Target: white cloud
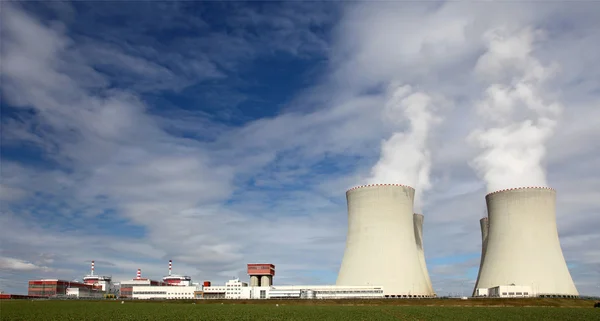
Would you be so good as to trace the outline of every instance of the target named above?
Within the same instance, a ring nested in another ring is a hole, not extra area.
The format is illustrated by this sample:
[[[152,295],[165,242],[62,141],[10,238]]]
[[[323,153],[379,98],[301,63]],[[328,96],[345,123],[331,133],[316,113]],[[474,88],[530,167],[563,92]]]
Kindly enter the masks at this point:
[[[353,3],[345,5],[329,44],[308,34],[288,36],[292,25],[309,26],[312,18],[292,12],[278,20],[264,22],[265,15],[251,16],[247,24],[270,24],[279,28],[273,38],[290,41],[245,51],[249,42],[242,37],[210,48],[207,38],[186,39],[187,52],[210,52],[219,57],[217,64],[230,71],[253,55],[276,48],[301,55],[324,51],[329,55],[328,75],[316,79],[314,86],[298,94],[279,115],[255,120],[235,128],[214,124],[201,115],[152,115],[149,103],[132,90],[109,89],[112,78],[91,68],[95,61],[132,65],[135,74],[155,75],[140,90],[164,87],[171,74],[156,63],[135,58],[143,49],[106,46],[99,56],[82,55],[81,43],[59,28],[52,28],[14,8],[3,6],[3,96],[14,106],[35,112],[3,129],[3,137],[16,144],[25,141],[41,147],[45,157],[58,165],[52,170],[2,160],[2,189],[24,191],[20,197],[13,197],[2,211],[0,241],[5,257],[55,269],[53,273],[66,279],[88,272],[88,261],[96,258],[98,272],[111,273],[116,280],[133,277],[137,268],[155,279],[166,273],[167,259],[173,259],[177,273],[191,274],[194,278],[221,281],[235,273],[244,278],[244,264],[250,261],[268,261],[276,264],[283,283],[305,279],[311,270],[322,269],[336,274],[343,251],[346,226],[344,191],[366,177],[380,155],[380,143],[404,127],[385,120],[387,86],[395,80],[442,102],[429,115],[444,119],[430,132],[417,130],[431,155],[430,189],[423,205],[425,216],[425,247],[436,290],[445,293],[468,287],[472,253],[479,254],[479,220],[485,208],[482,184],[468,164],[479,152],[464,142],[469,133],[480,125],[474,106],[490,87],[487,109],[493,108],[494,116],[510,116],[515,91],[520,99],[530,99],[530,92],[483,85],[473,78],[478,67],[502,74],[525,65],[501,60],[476,62],[485,51],[484,35],[500,26],[528,27],[550,30],[535,55],[538,62],[529,74],[539,76],[539,68],[555,61],[562,66],[560,75],[545,83],[565,106],[554,136],[538,137],[546,142],[547,180],[559,193],[558,221],[565,253],[578,286],[594,278],[590,272],[595,260],[588,250],[597,235],[598,221],[593,216],[599,207],[592,191],[597,190],[598,157],[593,138],[600,135],[596,121],[600,69],[595,62],[599,33],[587,10],[550,5],[541,8],[526,4],[517,7],[498,3],[460,4]],[[118,222],[110,235],[94,226],[107,217]],[[193,140],[171,134],[175,128],[202,137],[214,130],[208,139]],[[510,54],[521,60],[531,52],[526,45]],[[446,257],[470,257],[456,264],[441,263]],[[568,32],[552,25],[554,20],[571,26]],[[333,279],[309,277],[311,282],[330,283]],[[498,137],[515,142],[500,129]],[[145,48],[146,59],[156,49]],[[514,130],[529,130],[522,122]],[[328,20],[317,12],[314,20]],[[544,106],[530,100],[533,109]],[[40,253],[51,253],[55,256],[40,258]],[[49,218],[36,224],[35,217]],[[530,36],[517,33],[517,40]],[[505,57],[501,47],[496,54]]]
[[[21,260],[16,258],[4,257],[0,257],[0,269],[12,270],[17,271],[26,271],[45,270],[49,268],[45,266],[39,266],[35,264]]]

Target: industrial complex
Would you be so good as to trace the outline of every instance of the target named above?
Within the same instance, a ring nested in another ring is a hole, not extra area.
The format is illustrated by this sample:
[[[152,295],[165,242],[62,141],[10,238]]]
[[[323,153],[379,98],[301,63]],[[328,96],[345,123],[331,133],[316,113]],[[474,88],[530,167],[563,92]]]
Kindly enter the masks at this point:
[[[28,297],[102,298],[109,297],[148,300],[189,299],[278,299],[429,298],[436,297],[428,272],[424,252],[423,231],[424,215],[415,213],[413,206],[415,191],[412,187],[396,184],[376,184],[355,187],[346,192],[348,212],[348,230],[345,249],[337,280],[335,285],[277,285],[275,281],[275,265],[267,263],[247,263],[248,283],[235,278],[216,286],[209,281],[193,282],[191,276],[172,274],[173,261],[169,261],[168,274],[158,281],[143,277],[139,268],[135,278],[113,282],[112,277],[95,274],[95,262],[91,260],[91,273],[83,278],[81,282],[52,279],[29,280]],[[556,191],[542,186],[497,191],[486,195],[487,216],[480,221],[482,237],[481,260],[473,297],[579,297],[563,256],[557,232],[555,207]]]
[[[201,283],[194,283],[189,276],[180,276],[171,274],[172,261],[169,261],[169,274],[159,281],[142,277],[140,268],[135,278],[113,283],[110,277],[100,277],[98,283],[90,283],[94,273],[85,277],[83,283],[79,282],[59,280],[29,280],[29,297],[56,297],[92,299],[105,297],[115,293],[115,297],[145,300],[186,299],[314,299],[339,298],[380,298],[384,296],[382,287],[364,286],[308,285],[295,286],[274,285],[275,265],[271,264],[247,264],[247,272],[253,285],[236,279],[231,279],[223,285],[213,286],[209,280]]]

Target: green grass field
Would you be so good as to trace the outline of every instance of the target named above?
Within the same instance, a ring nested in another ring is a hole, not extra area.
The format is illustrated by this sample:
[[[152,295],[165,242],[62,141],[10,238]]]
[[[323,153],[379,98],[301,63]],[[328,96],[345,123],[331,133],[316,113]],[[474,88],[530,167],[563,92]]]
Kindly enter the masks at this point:
[[[369,306],[359,302],[340,301],[298,302],[285,301],[223,302],[200,301],[196,304],[189,302],[151,302],[127,301],[123,304],[119,301],[41,301],[14,300],[0,302],[0,320],[208,320],[212,321],[223,320],[578,320],[600,320],[600,309],[593,309],[593,301],[529,301],[524,305],[518,301],[503,301],[516,306],[499,306],[498,302],[487,301],[491,305],[485,306],[474,301],[470,307],[467,302],[456,300],[390,300],[378,304],[370,301]]]

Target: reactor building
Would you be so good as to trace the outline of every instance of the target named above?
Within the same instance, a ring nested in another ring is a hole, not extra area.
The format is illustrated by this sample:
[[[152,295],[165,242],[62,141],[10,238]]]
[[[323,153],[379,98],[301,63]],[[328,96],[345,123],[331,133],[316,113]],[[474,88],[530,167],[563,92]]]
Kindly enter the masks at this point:
[[[413,207],[415,190],[411,187],[398,184],[374,184],[355,187],[346,192],[348,212],[348,230],[345,249],[336,284],[340,286],[379,286],[383,287],[385,297],[408,298],[431,297],[435,296],[427,270],[423,249],[422,234],[423,215],[414,214]]]
[[[512,296],[516,293],[525,296],[554,297],[574,297],[579,295],[568,269],[561,248],[557,231],[555,205],[556,201],[556,190],[545,187],[527,187],[502,190],[488,194],[486,198],[488,217],[481,219],[482,247],[480,267],[473,296]]]

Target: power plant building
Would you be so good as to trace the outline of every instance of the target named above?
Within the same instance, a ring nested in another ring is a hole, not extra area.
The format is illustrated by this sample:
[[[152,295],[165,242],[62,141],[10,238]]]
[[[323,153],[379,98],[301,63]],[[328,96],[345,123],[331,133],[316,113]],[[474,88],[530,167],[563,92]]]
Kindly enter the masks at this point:
[[[91,260],[91,273],[83,277],[83,283],[96,286],[100,286],[102,291],[111,294],[117,294],[118,290],[112,281],[112,276],[100,275],[95,274],[95,261]],[[83,292],[78,290],[72,290],[72,295],[81,296]]]
[[[473,295],[480,296],[514,297],[520,296],[561,297],[575,297],[579,295],[570,274],[561,249],[556,222],[556,191],[545,187],[527,187],[502,190],[488,194],[486,198],[488,217],[481,220],[482,246],[480,269]],[[520,287],[516,290],[505,290],[506,286]]]
[[[275,274],[275,265],[271,264],[260,264],[252,263],[247,265],[247,273],[250,277],[250,286],[269,286],[273,284],[273,278]]]
[[[134,279],[122,281],[120,283],[120,296],[125,298],[129,297],[133,297],[134,288],[145,287],[168,286],[168,284],[164,282],[160,281],[153,280],[146,278],[141,277],[141,269],[138,268],[136,278]]]
[[[102,293],[102,287],[99,285],[95,285],[72,281],[56,279],[40,279],[38,280],[30,280],[28,283],[28,295],[32,297],[58,297],[68,295],[69,289],[81,289],[81,291],[89,294]]]
[[[169,264],[168,275],[164,277],[163,278],[163,282],[169,285],[176,286],[192,286],[192,280],[190,276],[172,274],[172,260],[169,260]]]
[[[422,215],[415,215],[413,209],[415,190],[411,187],[398,184],[376,184],[355,187],[346,192],[348,211],[348,231],[345,250],[336,285],[341,286],[361,286],[382,287],[385,297],[400,298],[410,298],[431,297],[435,296],[426,267],[422,243]]]

